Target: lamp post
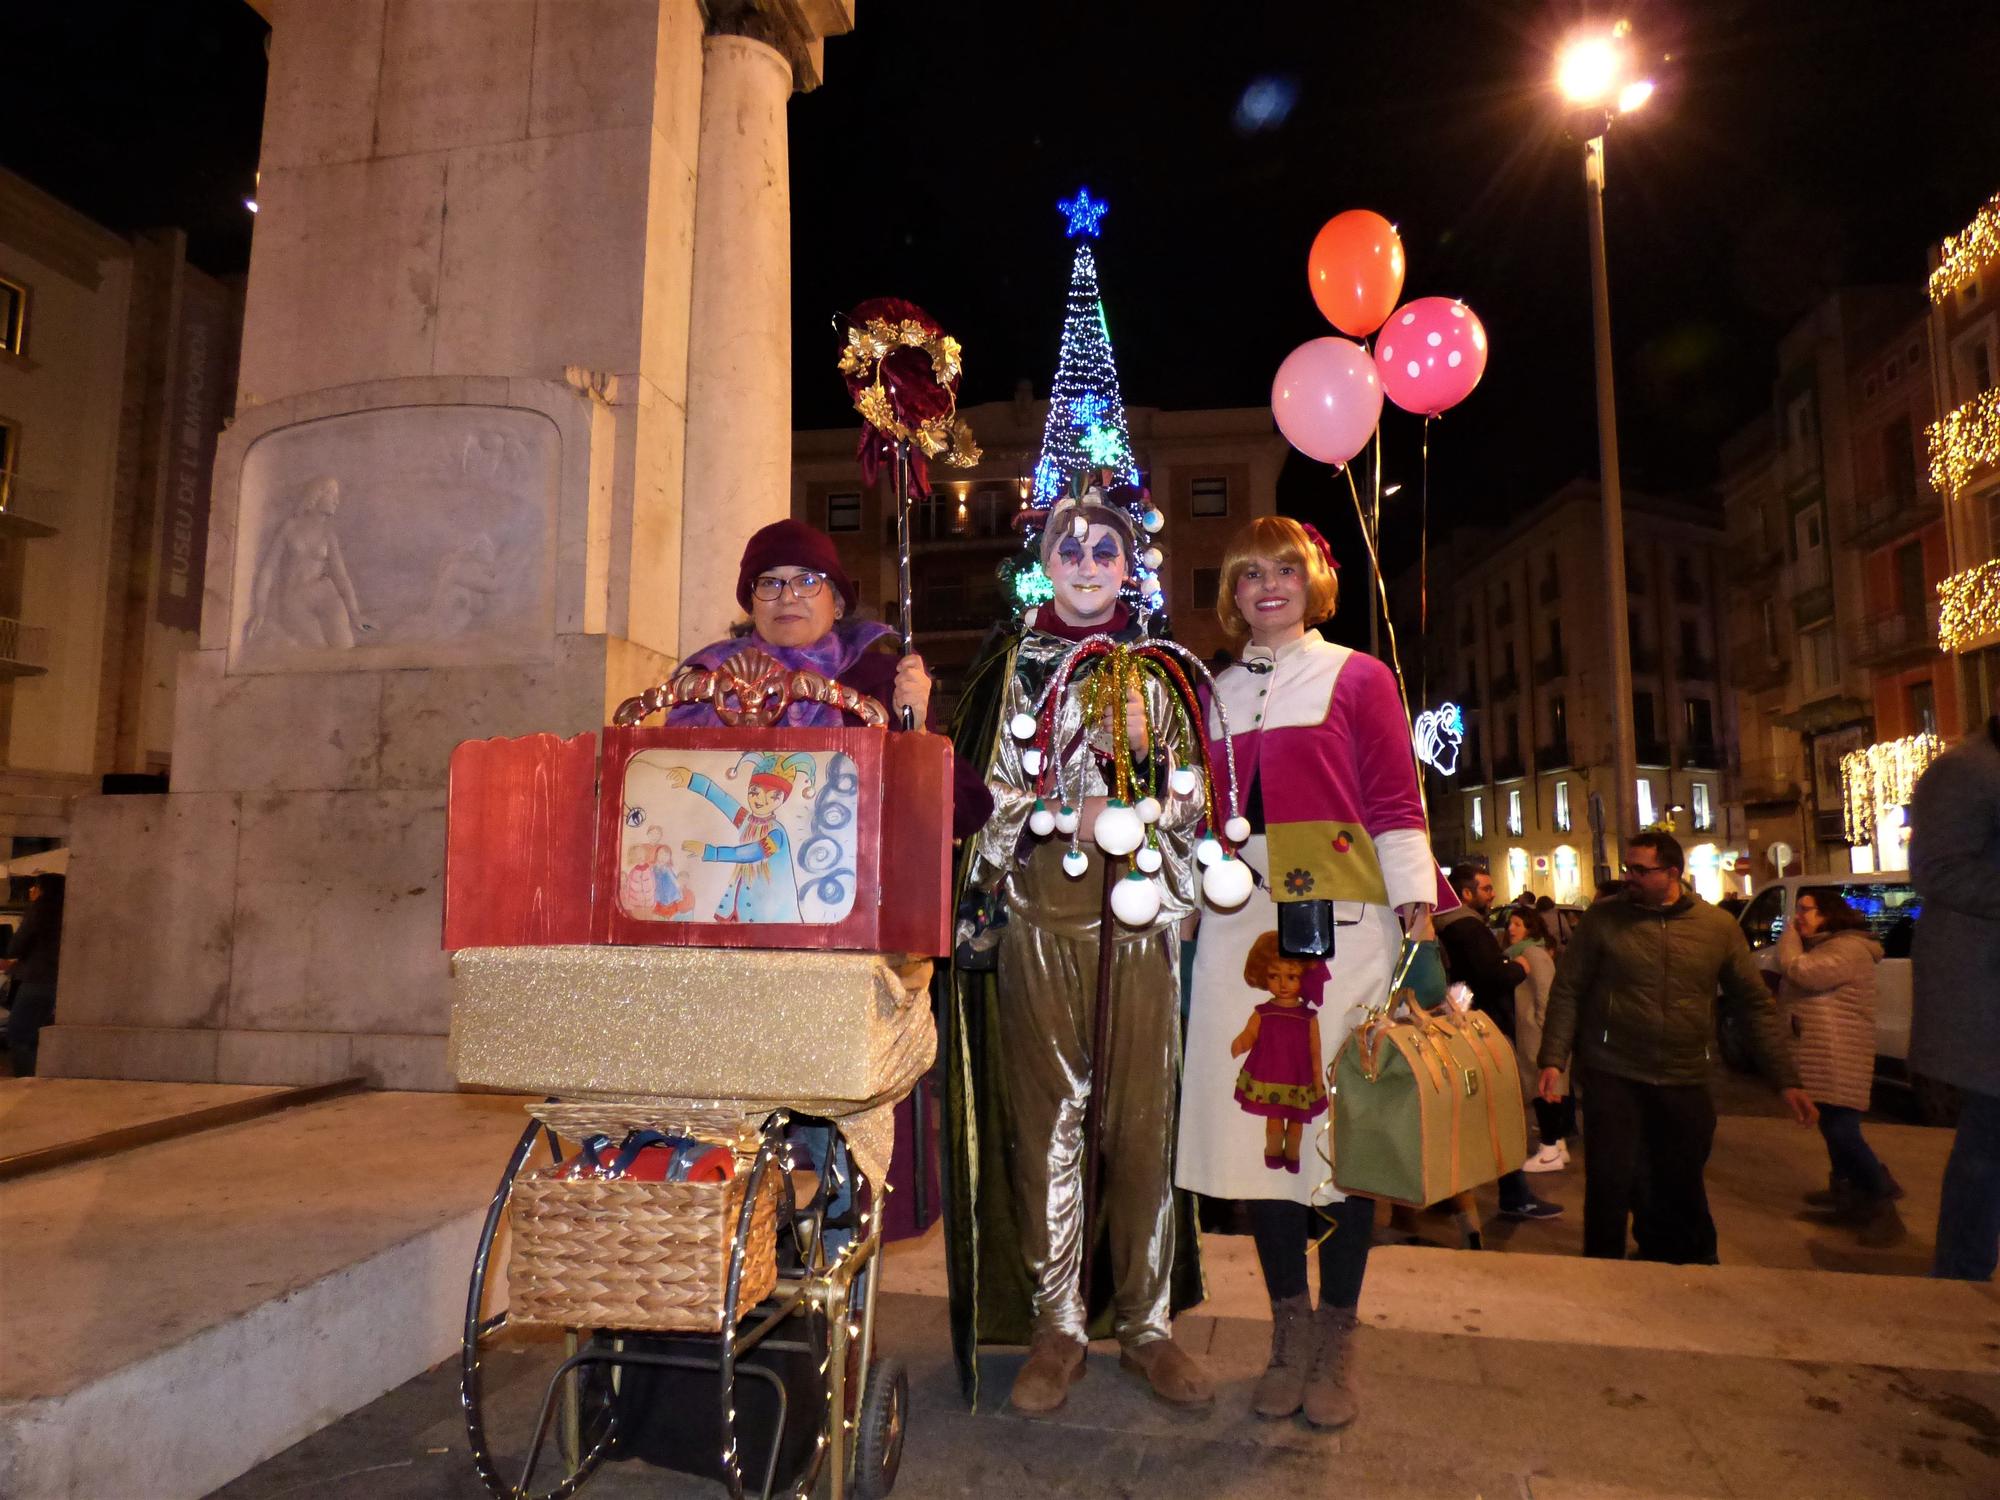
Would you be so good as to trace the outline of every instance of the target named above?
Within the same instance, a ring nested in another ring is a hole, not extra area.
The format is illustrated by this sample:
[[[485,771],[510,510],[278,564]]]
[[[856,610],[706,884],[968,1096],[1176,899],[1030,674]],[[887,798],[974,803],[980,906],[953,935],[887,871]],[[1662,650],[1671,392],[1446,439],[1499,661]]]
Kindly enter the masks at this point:
[[[1622,838],[1637,831],[1637,776],[1629,628],[1603,211],[1606,140],[1615,118],[1644,104],[1654,88],[1651,81],[1634,76],[1627,21],[1608,28],[1596,28],[1572,35],[1558,53],[1556,79],[1559,91],[1592,130],[1583,147],[1592,288],[1603,545],[1611,668],[1614,772],[1617,784],[1613,805]],[[1611,874],[1600,857],[1599,881]]]

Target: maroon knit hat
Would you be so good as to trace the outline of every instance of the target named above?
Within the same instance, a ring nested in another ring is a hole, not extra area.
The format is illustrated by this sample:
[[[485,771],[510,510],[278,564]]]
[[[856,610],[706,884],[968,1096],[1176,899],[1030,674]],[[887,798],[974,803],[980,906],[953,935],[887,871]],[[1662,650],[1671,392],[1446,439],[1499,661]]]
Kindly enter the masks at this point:
[[[746,544],[740,567],[736,596],[739,606],[747,612],[751,609],[753,586],[759,575],[775,567],[788,566],[804,568],[824,574],[840,593],[850,614],[858,607],[858,589],[842,568],[834,542],[824,533],[800,521],[790,518],[769,524],[754,533]]]

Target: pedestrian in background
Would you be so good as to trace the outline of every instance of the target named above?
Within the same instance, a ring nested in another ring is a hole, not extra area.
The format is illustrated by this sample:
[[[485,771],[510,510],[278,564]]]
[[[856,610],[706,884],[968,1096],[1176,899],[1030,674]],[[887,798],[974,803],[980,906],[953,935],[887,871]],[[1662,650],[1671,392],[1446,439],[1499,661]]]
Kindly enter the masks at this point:
[[[1933,1276],[1990,1282],[2000,1259],[2000,712],[1985,727],[1937,759],[1919,779],[1911,806],[1910,870],[1923,907],[1913,941],[1913,1005],[1909,1065],[1913,1071],[1958,1088],[1960,1119],[1943,1180]]]
[[[1473,1007],[1487,1013],[1518,1051],[1515,989],[1528,978],[1525,966],[1506,959],[1488,922],[1496,893],[1489,873],[1475,863],[1463,862],[1452,869],[1450,879],[1462,905],[1434,916],[1434,924],[1450,979],[1470,988]],[[1504,1218],[1542,1220],[1561,1217],[1563,1208],[1534,1195],[1520,1169],[1498,1178],[1499,1212]]]
[[[1564,1104],[1540,1098],[1537,1066],[1549,995],[1557,972],[1539,913],[1532,908],[1516,907],[1507,916],[1505,958],[1524,967],[1526,975],[1515,991],[1516,1058],[1526,1097],[1533,1106],[1540,1146],[1523,1165],[1524,1172],[1560,1171],[1569,1161],[1561,1125]]]
[[[37,874],[28,887],[29,906],[8,947],[6,959],[0,961],[11,978],[10,1003],[5,1029],[14,1077],[35,1076],[40,1032],[54,1017],[64,898],[65,878],[59,874]]]
[[[1597,902],[1581,919],[1552,988],[1540,1054],[1540,1094],[1551,1102],[1564,1096],[1563,1074],[1574,1056],[1588,1142],[1585,1158],[1585,1255],[1624,1259],[1629,1221],[1639,1258],[1676,1264],[1717,1262],[1716,1237],[1703,1179],[1717,1121],[1709,1081],[1717,987],[1749,1017],[1753,1049],[1801,1125],[1816,1118],[1781,1033],[1772,1001],[1740,927],[1684,884],[1685,857],[1677,840],[1662,832],[1643,832],[1626,841],[1626,896]]]
[[[1827,1190],[1808,1195],[1809,1205],[1830,1211],[1836,1221],[1857,1223],[1863,1245],[1883,1249],[1902,1241],[1906,1232],[1894,1203],[1902,1191],[1862,1135],[1862,1116],[1869,1106],[1874,1072],[1877,969],[1883,951],[1869,933],[1865,919],[1833,887],[1804,887],[1796,895],[1793,914],[1775,949],[1781,980],[1777,1003],[1789,1033],[1802,1084],[1816,1106],[1831,1165]]]

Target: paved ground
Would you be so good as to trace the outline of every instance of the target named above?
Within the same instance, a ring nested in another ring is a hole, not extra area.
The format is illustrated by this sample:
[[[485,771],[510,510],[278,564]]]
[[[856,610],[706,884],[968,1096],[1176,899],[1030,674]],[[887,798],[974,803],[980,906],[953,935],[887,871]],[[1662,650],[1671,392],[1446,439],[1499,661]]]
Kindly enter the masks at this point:
[[[891,1262],[880,1321],[881,1348],[910,1367],[912,1410],[899,1497],[1347,1496],[1637,1500],[1641,1497],[1896,1497],[2000,1497],[2000,1293],[1915,1278],[1926,1263],[1946,1134],[1913,1126],[1878,1125],[1870,1132],[1909,1190],[1910,1241],[1895,1251],[1863,1252],[1847,1233],[1796,1217],[1797,1194],[1824,1181],[1818,1136],[1773,1116],[1756,1084],[1724,1079],[1718,1086],[1725,1110],[1710,1178],[1726,1266],[1716,1270],[1591,1263],[1578,1260],[1575,1215],[1554,1225],[1495,1225],[1488,1244],[1522,1255],[1382,1247],[1372,1263],[1360,1347],[1362,1420],[1337,1436],[1248,1416],[1248,1390],[1269,1349],[1261,1289],[1245,1241],[1209,1237],[1209,1302],[1179,1326],[1223,1382],[1215,1408],[1192,1416],[1156,1404],[1100,1345],[1066,1409],[1045,1420],[1016,1417],[1000,1403],[1018,1356],[995,1353],[982,1363],[989,1399],[977,1415],[964,1409],[951,1372],[937,1241],[902,1248]],[[445,1364],[271,1460],[217,1494],[216,1500],[440,1500],[484,1494],[468,1463],[454,1364]],[[606,1499],[714,1496],[718,1486],[626,1463],[603,1470],[585,1493]],[[526,1343],[489,1361],[500,1411],[513,1421],[538,1397],[548,1346]],[[1538,1178],[1546,1195],[1579,1208],[1581,1170]],[[1447,1241],[1450,1221],[1432,1219],[1425,1235]]]

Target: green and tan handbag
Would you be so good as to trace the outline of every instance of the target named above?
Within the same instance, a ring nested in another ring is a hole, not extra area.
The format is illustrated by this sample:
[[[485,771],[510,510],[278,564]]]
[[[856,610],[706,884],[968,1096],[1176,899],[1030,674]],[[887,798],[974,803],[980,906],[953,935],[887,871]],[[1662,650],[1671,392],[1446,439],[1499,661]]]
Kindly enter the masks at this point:
[[[1479,1012],[1459,1013],[1449,1004],[1426,1012],[1409,984],[1422,945],[1406,944],[1389,992],[1342,1043],[1327,1071],[1334,1102],[1334,1183],[1341,1190],[1423,1208],[1521,1167],[1526,1155],[1525,1107],[1512,1046],[1488,1017]]]

